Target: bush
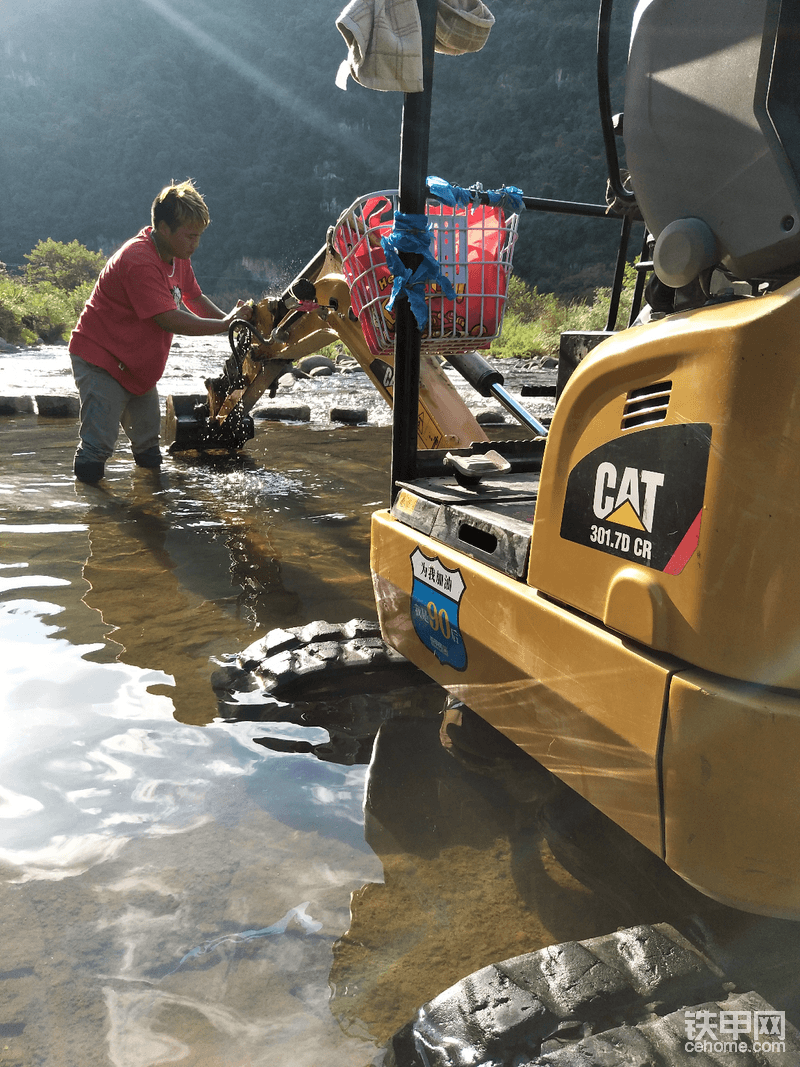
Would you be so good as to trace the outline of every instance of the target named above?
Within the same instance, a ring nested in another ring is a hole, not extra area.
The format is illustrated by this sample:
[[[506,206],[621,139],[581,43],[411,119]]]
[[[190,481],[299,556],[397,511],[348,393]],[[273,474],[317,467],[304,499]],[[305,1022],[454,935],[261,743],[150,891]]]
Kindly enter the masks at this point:
[[[29,261],[22,278],[11,278],[6,271],[0,271],[0,337],[11,343],[31,343],[41,338],[50,344],[64,340],[75,324],[106,258],[100,253],[94,253],[75,241],[65,244],[48,239],[40,242],[25,258]]]
[[[503,358],[515,357],[532,359],[541,356],[554,356],[558,354],[561,333],[570,330],[587,331],[604,330],[607,323],[611,297],[611,288],[597,288],[591,301],[564,302],[552,293],[540,293],[535,287],[531,289],[519,278],[512,276],[509,282],[507,307],[501,336],[491,345],[491,356]],[[631,263],[626,266],[618,316],[618,323],[626,322],[629,314],[636,280],[636,271]]]
[[[67,244],[50,239],[40,240],[33,250],[23,258],[29,261],[25,269],[25,281],[30,285],[49,283],[61,290],[71,292],[87,282],[93,284],[106,262],[106,258],[102,252],[92,252],[76,240]]]
[[[23,304],[22,291],[23,287],[6,275],[0,277],[0,336],[7,341],[14,343],[23,340],[22,327]]]
[[[24,294],[26,298],[22,316],[22,324],[35,338],[39,337],[48,343],[55,343],[64,339],[65,333],[72,328],[76,319],[71,294],[50,283],[42,283],[35,286],[26,286]]]

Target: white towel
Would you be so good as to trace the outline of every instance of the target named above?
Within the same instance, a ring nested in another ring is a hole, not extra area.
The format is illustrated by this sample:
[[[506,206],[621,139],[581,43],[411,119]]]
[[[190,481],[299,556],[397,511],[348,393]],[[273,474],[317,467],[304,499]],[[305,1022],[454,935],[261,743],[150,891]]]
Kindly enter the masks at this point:
[[[349,47],[348,59],[340,66],[336,81],[337,86],[345,88],[348,74],[365,87],[386,91],[421,92],[423,87],[421,24],[416,0],[351,0],[335,23]]]
[[[365,87],[386,91],[422,92],[423,86],[421,24],[416,0],[352,0],[335,21],[348,46],[348,58],[340,66],[336,80],[337,87],[345,89],[348,75]],[[451,55],[482,49],[495,19],[481,0],[438,0],[436,39],[436,50]]]
[[[436,39],[435,47],[437,52],[453,55],[479,51],[485,44],[495,19],[482,0],[438,0]]]

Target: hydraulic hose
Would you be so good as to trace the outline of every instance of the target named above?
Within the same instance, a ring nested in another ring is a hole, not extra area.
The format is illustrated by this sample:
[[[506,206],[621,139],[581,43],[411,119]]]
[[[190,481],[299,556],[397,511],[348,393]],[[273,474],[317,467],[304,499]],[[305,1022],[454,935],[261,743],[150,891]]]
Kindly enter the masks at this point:
[[[600,117],[607,162],[610,189],[621,204],[633,206],[637,202],[634,193],[624,187],[621,178],[611,106],[609,74],[609,49],[611,14],[614,0],[601,0],[598,20],[597,43],[597,80]]]

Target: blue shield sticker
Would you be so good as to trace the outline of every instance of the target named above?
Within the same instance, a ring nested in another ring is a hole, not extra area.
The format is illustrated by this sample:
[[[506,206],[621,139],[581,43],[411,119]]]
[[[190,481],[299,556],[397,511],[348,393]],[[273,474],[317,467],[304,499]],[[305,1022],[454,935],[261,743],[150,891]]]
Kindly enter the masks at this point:
[[[459,608],[466,586],[460,571],[448,568],[436,557],[428,559],[418,546],[411,555],[413,578],[411,597],[411,612],[414,629],[421,641],[442,664],[448,665],[458,671],[466,670],[467,657],[460,631]]]

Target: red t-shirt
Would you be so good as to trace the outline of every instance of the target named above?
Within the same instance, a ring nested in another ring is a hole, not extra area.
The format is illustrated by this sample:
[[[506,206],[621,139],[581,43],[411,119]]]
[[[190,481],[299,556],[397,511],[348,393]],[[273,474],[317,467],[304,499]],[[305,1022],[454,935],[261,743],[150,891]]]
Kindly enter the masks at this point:
[[[119,249],[105,265],[72,333],[69,348],[71,353],[106,370],[131,393],[141,395],[153,387],[163,375],[173,337],[154,322],[154,316],[180,307],[182,301],[197,314],[203,315],[203,305],[191,306],[202,294],[189,261],[175,258],[171,267],[162,260],[150,235],[152,228],[148,226]]]

